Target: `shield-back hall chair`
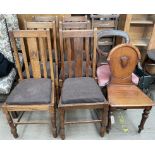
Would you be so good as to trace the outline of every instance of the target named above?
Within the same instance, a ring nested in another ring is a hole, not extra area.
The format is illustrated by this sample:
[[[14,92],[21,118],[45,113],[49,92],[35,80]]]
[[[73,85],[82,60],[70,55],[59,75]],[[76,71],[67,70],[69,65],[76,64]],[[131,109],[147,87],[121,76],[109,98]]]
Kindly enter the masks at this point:
[[[58,54],[57,50],[56,33],[56,28],[55,21],[49,22],[26,22],[25,20],[25,29],[28,30],[48,30],[49,28],[51,35],[51,44],[53,57],[54,63],[53,62],[54,66],[55,81],[56,91],[56,95],[58,96],[59,92],[58,94]],[[49,59],[48,48],[46,43],[46,41],[47,43],[46,38],[43,38],[44,47],[45,49],[44,48],[45,54],[45,58],[47,70],[47,76],[49,79],[51,75],[50,72],[50,63]],[[32,67],[31,65],[29,66],[30,70],[30,77],[32,77]],[[43,65],[41,69],[42,77],[43,75]],[[24,77],[26,76],[26,72],[24,72]],[[42,64],[44,63],[42,62],[41,62]]]
[[[111,127],[111,111],[118,108],[121,109],[125,109],[123,108],[130,109],[144,109],[144,111],[142,115],[142,119],[140,123],[138,132],[139,134],[144,127],[144,124],[153,105],[154,105],[153,101],[132,82],[132,74],[138,62],[141,58],[140,51],[136,47],[129,44],[121,44],[112,49],[107,59],[110,66],[111,74],[111,79],[109,84],[107,88],[108,94],[108,101],[110,106],[109,110],[109,114],[107,131],[109,132]]]
[[[109,83],[110,79],[111,72],[109,66],[110,65],[106,62],[104,62],[101,66],[97,67],[97,75],[98,83],[100,87],[104,87]],[[123,31],[119,30],[102,30],[104,31],[100,30],[102,31],[95,31],[97,32],[96,37],[97,35],[97,41],[98,41],[102,38],[111,36],[115,37],[117,37],[115,36],[120,37],[124,39],[124,43],[129,43],[130,41],[130,39],[127,33]],[[104,55],[107,59],[107,57],[109,53],[107,53],[103,51],[99,48],[99,45],[97,48],[98,55],[99,59],[101,55]],[[133,72],[132,74],[132,81],[137,85],[138,85],[139,79]]]
[[[109,107],[107,102],[96,82],[95,80],[96,56],[96,43],[94,39],[94,41],[93,64],[91,64],[90,59],[90,54],[89,50],[90,38],[93,38],[94,34],[93,30],[60,30],[59,32],[60,36],[61,62],[63,85],[61,93],[61,95],[58,107],[60,114],[60,133],[61,139],[65,139],[65,125],[69,124],[84,123],[99,123],[101,124],[100,133],[101,136],[104,136],[105,129],[107,124],[107,119],[108,109]],[[99,119],[94,120],[82,121],[69,121],[65,120],[65,113],[69,110],[74,110],[81,109],[98,109],[101,111],[101,115]],[[68,52],[67,56],[67,60],[68,70],[65,70],[64,62],[64,39],[68,40],[67,41]],[[74,61],[71,61],[71,53],[70,38],[72,38],[74,42],[74,53],[75,51]],[[85,51],[86,59],[84,64],[83,62],[83,48],[84,38],[85,40]],[[93,69],[91,71],[90,69],[93,65]]]
[[[57,135],[56,126],[56,119],[55,94],[55,87],[53,63],[51,44],[50,37],[50,32],[47,30],[22,30],[18,31],[12,31],[10,32],[10,36],[14,53],[13,53],[16,58],[16,64],[20,80],[16,87],[13,90],[8,97],[2,108],[6,116],[9,125],[11,129],[11,132],[16,139],[18,137],[17,130],[17,125],[28,124],[43,124],[47,123],[52,124],[52,132],[54,137],[58,136]],[[10,113],[14,111],[30,112],[35,111],[35,112],[40,111],[48,111],[51,117],[51,120],[46,122],[44,121],[20,121],[22,116],[22,113],[17,120],[14,120],[11,115],[12,114]],[[16,38],[20,39],[22,54],[23,54],[24,64],[26,71],[27,79],[24,79],[20,63],[19,62],[19,58],[17,52],[16,42]],[[47,76],[47,71],[44,50],[43,38],[46,38],[48,47],[50,66],[50,73],[51,75],[49,79]],[[30,58],[30,62],[32,67],[33,76],[31,79],[30,74],[28,60],[27,61],[28,56]],[[43,63],[43,78],[41,75],[41,68],[39,60],[39,56],[41,56],[41,59]],[[28,48],[24,48],[26,47],[26,44]]]

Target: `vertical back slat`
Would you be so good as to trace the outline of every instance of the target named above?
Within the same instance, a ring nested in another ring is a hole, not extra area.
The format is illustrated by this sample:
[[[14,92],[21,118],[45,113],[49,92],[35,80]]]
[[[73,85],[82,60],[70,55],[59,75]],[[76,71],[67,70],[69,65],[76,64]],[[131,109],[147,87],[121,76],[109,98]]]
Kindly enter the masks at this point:
[[[23,57],[25,68],[27,78],[30,78],[29,66],[28,65],[27,56],[25,48],[24,39],[22,38],[20,38],[21,48],[23,56]]]
[[[41,72],[40,68],[39,57],[37,43],[37,39],[35,38],[27,38],[28,47],[30,58],[31,65],[32,67],[33,77],[36,78],[41,78]]]
[[[75,65],[75,77],[82,77],[83,70],[82,69],[83,55],[83,38],[74,38],[74,51]]]
[[[93,54],[93,78],[97,77],[96,76],[96,56],[97,42],[97,28],[95,28],[94,31],[94,41]]]
[[[51,41],[50,31],[47,31],[47,43],[49,55],[50,65],[51,76],[51,80],[54,81],[54,73],[53,60],[52,52]]]
[[[89,67],[90,63],[89,52],[89,38],[85,38],[85,47],[86,61],[86,77],[90,76],[89,75]]]
[[[68,67],[69,77],[72,77],[72,68],[71,55],[71,50],[72,52],[71,47],[71,42],[70,38],[66,38],[67,52],[67,57]]]
[[[44,39],[46,38],[39,38],[39,42],[40,50],[41,60],[43,67],[43,72],[44,78],[47,78],[47,73],[46,60],[45,54],[46,52],[44,45],[46,45],[44,43]]]
[[[61,59],[61,68],[62,76],[62,80],[66,79],[65,78],[64,71],[64,47],[63,49],[64,45],[62,33],[62,29],[59,30],[60,40],[60,45]]]

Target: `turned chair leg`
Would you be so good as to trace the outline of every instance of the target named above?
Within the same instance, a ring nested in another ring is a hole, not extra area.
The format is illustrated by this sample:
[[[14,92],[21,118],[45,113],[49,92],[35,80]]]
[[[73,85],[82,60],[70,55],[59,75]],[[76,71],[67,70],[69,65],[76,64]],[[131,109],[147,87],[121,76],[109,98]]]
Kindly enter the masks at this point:
[[[107,133],[109,133],[111,129],[111,109],[109,107],[108,116],[108,124],[106,129]]]
[[[57,136],[57,132],[56,121],[56,109],[53,110],[55,111],[51,113],[51,117],[52,129],[52,133],[54,138],[58,137]]]
[[[60,109],[60,136],[63,141],[65,138],[65,127],[64,123],[65,119],[65,110],[64,109]]]
[[[7,120],[11,130],[11,132],[14,137],[14,138],[18,138],[17,130],[15,125],[14,124],[11,116],[7,109],[8,108],[3,108],[3,112],[5,113]]]
[[[101,124],[100,133],[101,137],[103,137],[106,130],[106,128],[108,120],[108,107],[105,107],[104,110],[101,111],[101,120],[102,120]]]
[[[152,107],[147,107],[149,108],[145,108],[143,112],[141,121],[139,127],[138,125],[139,128],[138,133],[142,133],[141,132],[144,128],[144,123],[145,125],[146,119],[147,119],[149,114]]]

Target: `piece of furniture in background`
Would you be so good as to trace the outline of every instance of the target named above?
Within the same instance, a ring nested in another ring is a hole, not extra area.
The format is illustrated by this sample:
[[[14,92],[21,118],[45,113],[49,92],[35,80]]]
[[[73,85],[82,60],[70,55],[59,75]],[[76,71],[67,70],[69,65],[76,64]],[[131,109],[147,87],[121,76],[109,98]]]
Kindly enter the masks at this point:
[[[19,31],[14,31],[10,32],[10,36],[12,44],[12,47],[14,51],[13,53],[16,59],[16,64],[18,72],[20,79],[20,81],[10,94],[7,99],[2,108],[6,116],[9,125],[11,129],[11,132],[16,139],[18,137],[17,130],[17,125],[26,124],[41,124],[50,123],[48,122],[33,121],[25,122],[20,121],[23,114],[22,112],[21,114],[17,120],[14,120],[11,115],[11,112],[18,111],[26,112],[39,111],[48,111],[51,116],[52,132],[54,137],[58,136],[57,135],[56,124],[56,116],[55,93],[55,84],[54,73],[52,53],[50,31],[48,30],[23,30]],[[23,55],[25,69],[26,71],[26,75],[27,79],[24,79],[23,76],[22,68],[20,64],[16,45],[16,38],[20,39],[22,53]],[[47,76],[47,70],[44,52],[44,49],[43,38],[46,38],[46,43],[48,47],[50,66],[50,73],[51,75],[49,79]],[[28,57],[30,58],[30,62],[32,67],[33,77],[34,78],[30,78],[30,72],[29,68]],[[41,57],[43,68],[43,76],[42,78],[41,72],[41,68],[39,59],[39,55]],[[27,49],[25,48],[26,44],[28,48],[28,51],[26,52]]]
[[[119,45],[112,49],[107,59],[109,63],[111,72],[111,80],[107,88],[108,94],[108,101],[110,106],[109,113],[107,132],[109,132],[111,128],[111,114],[112,110],[119,108],[120,109],[144,109],[144,111],[142,115],[142,119],[140,123],[138,132],[139,134],[144,127],[145,122],[151,109],[154,104],[152,100],[145,94],[136,86],[133,84],[132,79],[132,74],[138,62],[141,58],[141,55],[139,51],[135,46],[128,44],[121,44],[123,45]]]
[[[90,51],[89,53],[90,48],[89,43],[90,45],[90,38],[93,38],[94,34],[94,30],[61,30],[59,31],[60,37],[61,61],[61,71],[63,83],[60,100],[60,102],[58,106],[60,114],[60,135],[62,139],[65,139],[65,125],[69,124],[82,123],[100,123],[101,126],[100,131],[101,136],[104,136],[105,129],[107,124],[107,120],[108,108],[109,106],[106,100],[96,82],[94,78],[95,78],[96,70],[96,44],[94,44],[93,60],[93,64],[91,64],[90,59]],[[101,111],[101,115],[99,119],[95,120],[85,121],[66,121],[65,118],[65,113],[69,110],[74,110],[81,109],[94,109],[92,110],[98,109]],[[68,48],[67,55],[67,62],[65,61],[64,56],[64,38],[67,42],[67,46]],[[71,59],[71,37],[74,42],[74,50],[75,54],[74,56],[74,60]],[[85,46],[85,51],[86,59],[84,59],[83,54],[83,47]],[[66,69],[64,64],[66,63],[68,68]],[[84,43],[83,39],[84,41],[85,39],[85,44]],[[93,69],[91,69],[92,67],[93,65]]]
[[[131,40],[131,44],[132,44],[138,47],[141,52],[142,58],[142,62],[144,61],[150,40],[153,30],[154,20],[152,15],[150,14],[131,14],[123,15],[124,14],[120,15],[120,20],[118,26],[119,29],[123,30],[129,34]],[[118,42],[120,43],[120,39]]]
[[[116,30],[118,25],[119,15],[117,14],[92,14],[90,15],[91,21],[91,23],[92,29],[97,28],[97,30]],[[101,49],[106,52],[108,53],[115,44],[115,37],[113,36],[109,36],[104,38],[103,38],[99,40],[98,44],[100,48]],[[101,63],[106,61],[106,59],[105,58],[101,56],[101,58],[98,63]]]

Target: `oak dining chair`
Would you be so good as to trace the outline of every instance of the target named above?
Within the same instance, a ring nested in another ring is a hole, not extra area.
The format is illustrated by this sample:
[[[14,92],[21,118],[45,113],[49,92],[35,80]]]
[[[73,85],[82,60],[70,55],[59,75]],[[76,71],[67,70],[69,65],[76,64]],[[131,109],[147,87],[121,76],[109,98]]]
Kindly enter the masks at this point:
[[[94,43],[93,60],[91,64],[90,57],[90,50],[89,46],[90,42],[90,38],[93,38],[94,34],[94,30],[59,30],[60,38],[61,60],[61,75],[63,83],[62,88],[61,95],[58,107],[60,114],[60,135],[62,139],[65,139],[65,125],[71,124],[82,123],[100,123],[101,127],[100,128],[100,136],[104,136],[105,129],[107,124],[107,120],[108,108],[109,106],[106,100],[97,84],[95,80],[96,74],[96,43],[94,39]],[[82,109],[99,109],[101,112],[99,119],[93,120],[73,121],[69,121],[65,120],[65,114],[69,110],[73,110]],[[74,59],[75,60],[71,59],[71,42],[70,38],[72,38],[74,45],[74,53],[75,51]],[[65,55],[64,50],[64,39],[66,39],[67,47],[67,62],[65,61],[64,56]],[[85,52],[86,58],[84,61],[83,52],[83,48],[85,45]],[[83,41],[85,38],[85,42]]]
[[[12,91],[8,97],[2,108],[6,116],[9,125],[11,129],[11,133],[13,134],[14,138],[18,138],[17,129],[17,125],[30,124],[45,124],[47,123],[52,125],[52,132],[54,137],[58,136],[57,135],[56,122],[56,115],[55,92],[55,83],[53,63],[53,58],[52,53],[50,31],[48,30],[21,30],[17,31],[10,31],[10,36],[12,45],[13,53],[15,57],[15,61],[17,69],[19,76],[19,82],[15,88]],[[39,111],[46,111],[50,114],[51,118],[50,123],[48,119],[48,121],[21,121],[24,112],[36,112]],[[23,56],[24,64],[26,72],[26,77],[24,80],[22,69],[19,61],[19,57],[17,52],[16,41],[18,37],[20,40],[21,45],[21,49]],[[48,78],[47,73],[47,69],[44,49],[43,38],[46,38],[48,48],[50,65],[50,78]],[[18,119],[14,120],[12,117],[11,112],[15,112],[14,111],[18,112],[18,111],[22,112]],[[32,68],[32,73],[33,77],[30,76],[29,63],[31,64]],[[41,57],[42,63],[40,65],[39,55]],[[43,75],[42,77],[41,68],[43,68]],[[30,61],[27,60],[29,56]]]

